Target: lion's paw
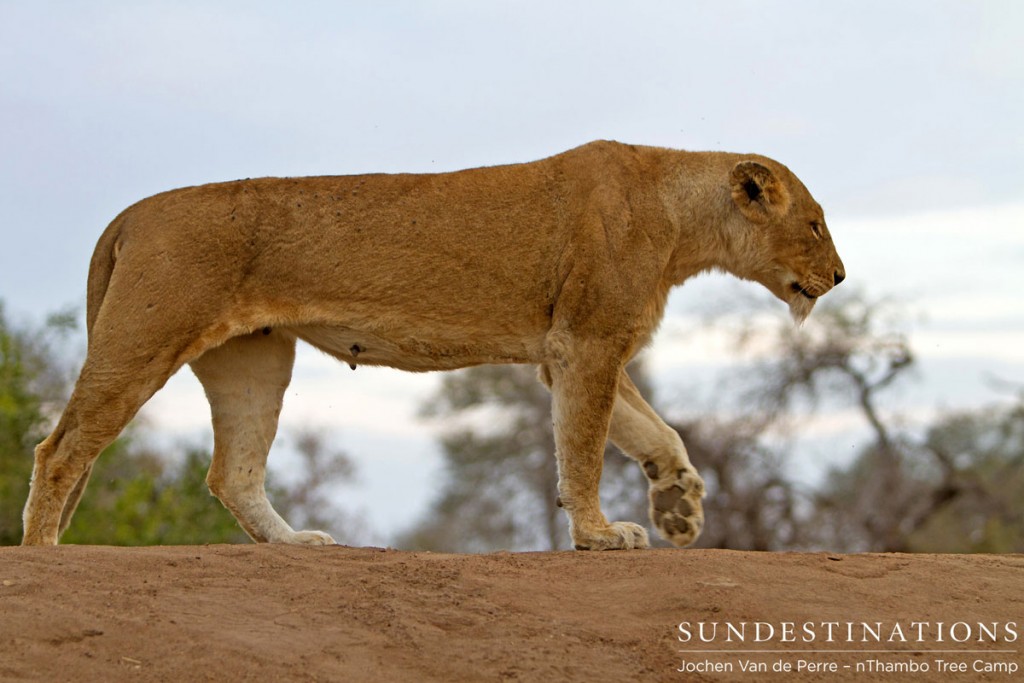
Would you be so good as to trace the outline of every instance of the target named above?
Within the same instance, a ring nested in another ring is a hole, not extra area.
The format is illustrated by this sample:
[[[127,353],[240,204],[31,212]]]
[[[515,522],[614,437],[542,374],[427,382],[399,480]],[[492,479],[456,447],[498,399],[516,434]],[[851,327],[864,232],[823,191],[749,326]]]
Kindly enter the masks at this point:
[[[288,544],[301,545],[321,546],[328,545],[336,545],[335,540],[328,534],[322,531],[308,530],[293,532],[293,533],[281,539],[279,542]]]
[[[640,549],[647,548],[649,544],[647,532],[642,526],[629,522],[613,522],[604,528],[575,534],[573,539],[576,550],[601,550]]]
[[[695,541],[703,528],[704,518],[701,500],[706,492],[703,481],[691,466],[685,466],[677,469],[667,476],[658,479],[657,467],[649,461],[644,467],[651,481],[649,493],[650,503],[650,518],[662,537],[679,547],[689,545]]]

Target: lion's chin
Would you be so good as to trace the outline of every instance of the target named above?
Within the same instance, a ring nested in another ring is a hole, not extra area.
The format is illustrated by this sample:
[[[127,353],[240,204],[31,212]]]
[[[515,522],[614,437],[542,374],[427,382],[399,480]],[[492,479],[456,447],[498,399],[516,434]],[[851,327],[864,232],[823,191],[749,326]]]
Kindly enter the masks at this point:
[[[789,307],[791,315],[797,325],[802,325],[812,310],[817,300],[816,298],[810,298],[801,294],[797,294],[789,299]]]

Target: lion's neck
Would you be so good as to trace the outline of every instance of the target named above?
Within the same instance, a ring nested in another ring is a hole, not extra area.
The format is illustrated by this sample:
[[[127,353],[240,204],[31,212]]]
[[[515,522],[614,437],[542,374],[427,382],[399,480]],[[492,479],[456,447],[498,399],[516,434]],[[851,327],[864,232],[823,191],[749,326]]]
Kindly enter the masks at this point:
[[[672,172],[666,174],[667,182],[662,195],[667,216],[676,231],[677,242],[668,269],[668,277],[675,286],[698,274],[712,270],[722,270],[745,278],[746,267],[736,255],[744,252],[736,243],[736,237],[727,227],[733,213],[730,192],[723,179],[727,178],[737,155],[712,152],[678,152]]]

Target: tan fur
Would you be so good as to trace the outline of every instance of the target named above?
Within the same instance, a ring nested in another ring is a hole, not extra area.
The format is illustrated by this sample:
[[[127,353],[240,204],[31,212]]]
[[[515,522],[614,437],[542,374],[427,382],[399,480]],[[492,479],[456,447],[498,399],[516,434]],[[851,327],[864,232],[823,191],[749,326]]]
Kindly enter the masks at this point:
[[[596,549],[644,547],[647,534],[638,524],[606,521],[597,498],[606,437],[643,465],[650,481],[651,518],[661,534],[680,546],[694,541],[703,523],[701,498],[705,489],[678,436],[649,407],[623,372],[624,364],[652,337],[671,287],[715,267],[761,283],[788,304],[798,321],[844,274],[817,203],[787,167],[760,156],[689,152],[597,142],[533,163],[424,175],[382,175],[246,180],[174,190],[145,200],[118,215],[99,240],[90,269],[88,299],[89,352],[74,392],[55,430],[38,448],[24,523],[24,544],[54,544],[68,523],[99,451],[114,439],[144,402],[182,365],[190,362],[211,403],[216,445],[207,483],[256,541],[317,544],[333,542],[324,532],[295,532],[272,509],[263,489],[265,465],[299,338],[350,364],[385,365],[411,371],[443,370],[483,363],[536,363],[553,396],[561,500],[577,547]]]

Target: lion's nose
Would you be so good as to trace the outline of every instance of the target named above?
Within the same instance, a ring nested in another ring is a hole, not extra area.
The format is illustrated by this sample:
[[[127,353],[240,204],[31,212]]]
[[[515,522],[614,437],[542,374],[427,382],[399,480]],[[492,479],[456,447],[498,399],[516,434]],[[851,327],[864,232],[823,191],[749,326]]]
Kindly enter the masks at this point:
[[[838,285],[846,278],[845,273],[841,270],[836,270],[834,274],[834,285]]]

